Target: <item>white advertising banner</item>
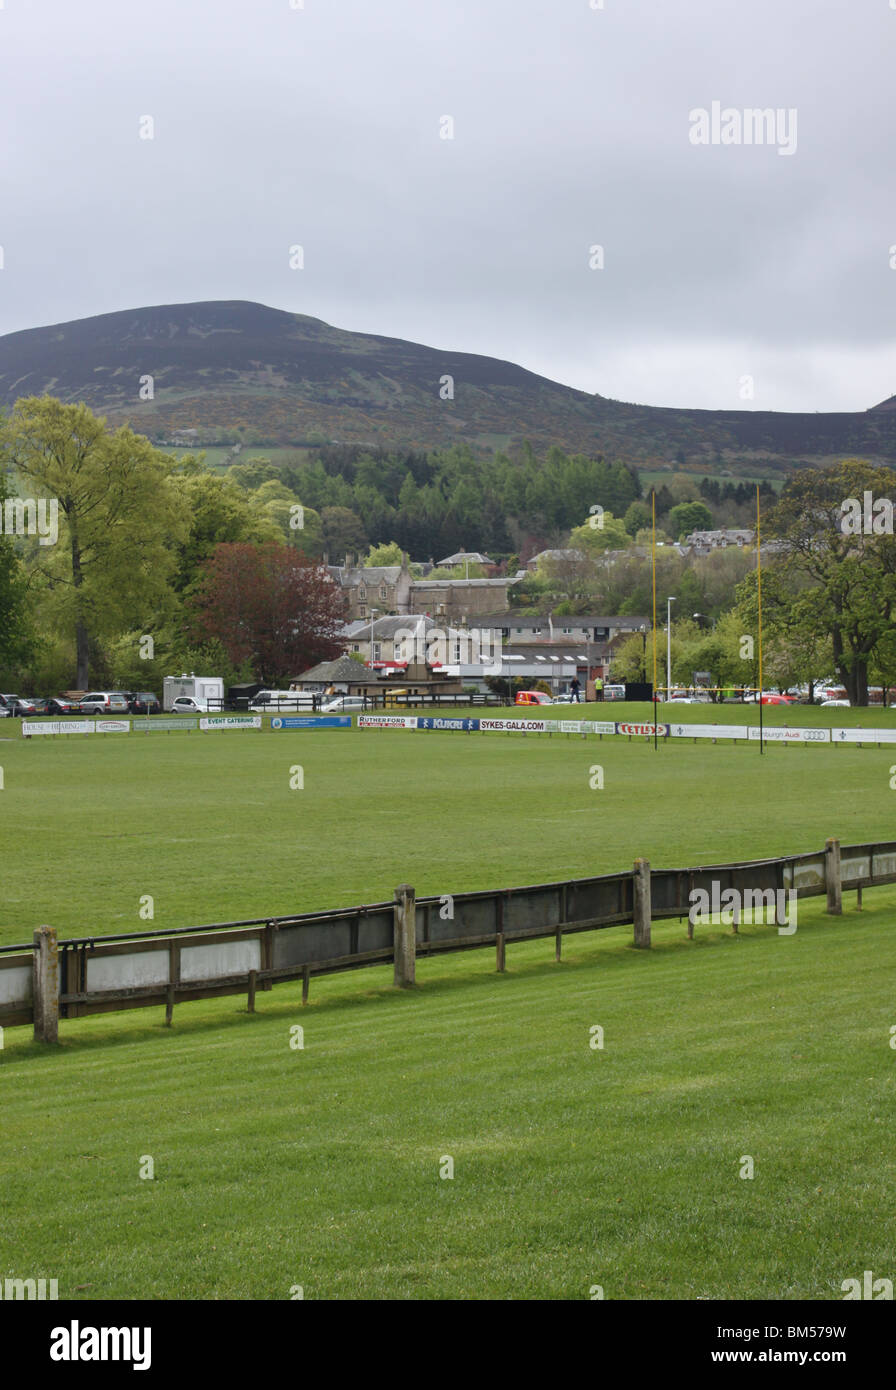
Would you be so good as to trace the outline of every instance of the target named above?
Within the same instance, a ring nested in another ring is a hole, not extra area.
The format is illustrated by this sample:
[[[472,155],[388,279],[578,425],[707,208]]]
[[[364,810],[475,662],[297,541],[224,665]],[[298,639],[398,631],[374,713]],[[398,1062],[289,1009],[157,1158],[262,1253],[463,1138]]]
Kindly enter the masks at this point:
[[[358,728],[394,728],[417,729],[417,716],[385,715],[363,715],[358,716]]]
[[[225,729],[260,729],[262,725],[262,719],[260,715],[250,716],[232,715],[234,716],[212,716],[200,718],[199,723],[200,730],[207,731]]]
[[[843,742],[862,743],[896,743],[896,728],[882,729],[855,727],[857,728],[835,728],[830,731],[831,741],[835,743]]]
[[[95,724],[95,731],[102,733],[130,732],[130,722],[126,720],[98,720]]]
[[[748,739],[748,726],[740,725],[710,724],[671,724],[669,727],[670,737],[736,739]]]
[[[52,735],[82,733],[91,733],[93,729],[93,722],[85,719],[70,719],[72,720],[22,722],[22,734],[26,737],[38,735]]]
[[[555,721],[538,720],[480,719],[480,730],[488,731],[523,732],[546,732],[549,728],[556,728]]]
[[[765,727],[762,732],[763,741],[772,742],[830,742],[830,736],[829,729],[811,728]],[[760,737],[759,727],[749,726],[749,739],[758,741]]]

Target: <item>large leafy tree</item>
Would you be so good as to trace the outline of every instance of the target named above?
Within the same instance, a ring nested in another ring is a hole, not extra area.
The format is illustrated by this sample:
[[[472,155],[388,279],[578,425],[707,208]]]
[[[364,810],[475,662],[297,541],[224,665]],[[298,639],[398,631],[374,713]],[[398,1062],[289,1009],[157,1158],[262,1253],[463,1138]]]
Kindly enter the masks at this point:
[[[172,461],[125,426],[113,433],[84,405],[66,405],[52,397],[20,398],[0,432],[0,454],[16,469],[22,491],[58,507],[58,538],[55,544],[30,547],[29,560],[41,609],[64,635],[75,638],[77,687],[88,686],[91,648],[101,639],[137,626],[172,604],[168,581],[176,563],[171,543],[184,533],[185,519],[170,480]]]
[[[198,640],[218,639],[235,667],[249,663],[259,681],[276,687],[320,661],[337,658],[343,649],[335,634],[344,617],[344,601],[340,590],[324,568],[288,545],[272,541],[261,545],[240,543],[219,545],[206,563],[195,595],[190,602]]]
[[[33,644],[26,609],[26,576],[14,541],[5,534],[0,534],[0,667],[11,668],[27,659]],[[4,500],[11,495],[4,472],[0,471],[0,517],[2,517]]]
[[[777,563],[783,575],[805,590],[800,605],[800,620],[810,636],[830,635],[834,665],[854,705],[867,706],[869,664],[892,628],[896,605],[896,536],[876,533],[868,526],[855,531],[850,524],[853,501],[862,511],[866,492],[872,500],[891,499],[896,491],[896,477],[892,470],[851,458],[828,470],[802,469],[785,484],[780,501],[769,516],[767,531],[782,539],[784,547]]]

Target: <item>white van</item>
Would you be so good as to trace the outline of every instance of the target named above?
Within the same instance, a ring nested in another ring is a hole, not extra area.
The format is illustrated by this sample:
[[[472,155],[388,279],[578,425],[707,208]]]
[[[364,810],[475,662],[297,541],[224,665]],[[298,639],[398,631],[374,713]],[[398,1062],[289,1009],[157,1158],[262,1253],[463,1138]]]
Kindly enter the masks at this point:
[[[249,706],[250,711],[257,713],[270,713],[275,714],[300,710],[308,710],[313,708],[315,695],[311,692],[288,690],[262,690],[257,693]]]

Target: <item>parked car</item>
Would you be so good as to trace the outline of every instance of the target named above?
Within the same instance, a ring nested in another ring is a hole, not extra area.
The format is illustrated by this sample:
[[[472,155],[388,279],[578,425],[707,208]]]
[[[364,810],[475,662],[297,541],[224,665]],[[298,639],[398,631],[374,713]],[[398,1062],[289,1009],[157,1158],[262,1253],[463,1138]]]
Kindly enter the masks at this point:
[[[763,693],[760,698],[760,703],[764,705],[791,705],[796,703],[795,697],[788,695],[777,693]]]
[[[128,708],[133,715],[146,715],[159,714],[161,710],[161,703],[153,692],[127,692]]]
[[[851,707],[851,702],[847,699],[826,699],[821,702],[821,708],[830,707]]]
[[[514,700],[516,705],[549,705],[553,703],[552,696],[538,691],[518,691]]]
[[[172,704],[172,713],[179,714],[195,714],[199,713],[203,714],[208,713],[208,704],[191,696],[177,696]]]
[[[128,702],[124,693],[119,691],[107,691],[105,692],[91,692],[82,697],[78,704],[78,711],[83,714],[101,715],[106,714],[128,714]]]
[[[28,701],[30,708],[27,713],[33,715],[48,714],[48,700],[42,697],[31,697]]]
[[[13,694],[1,694],[0,699],[0,706],[4,716],[21,717],[35,712],[33,700]]]
[[[619,684],[605,683],[603,687],[603,697],[604,701],[625,700],[625,684]]]
[[[270,713],[274,714],[300,710],[313,709],[315,697],[313,692],[284,690],[263,690],[258,692],[249,705],[249,711],[256,713]]]
[[[364,709],[368,703],[363,696],[340,695],[332,698],[326,703],[320,707],[321,713],[338,713]]]
[[[50,697],[46,702],[46,712],[53,715],[79,713],[79,706],[78,702],[63,696],[58,697]]]

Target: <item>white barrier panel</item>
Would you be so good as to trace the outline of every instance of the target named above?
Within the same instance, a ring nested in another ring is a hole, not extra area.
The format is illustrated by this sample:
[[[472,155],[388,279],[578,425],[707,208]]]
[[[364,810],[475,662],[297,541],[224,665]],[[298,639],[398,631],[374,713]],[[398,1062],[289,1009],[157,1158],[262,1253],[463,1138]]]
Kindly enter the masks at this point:
[[[235,975],[247,974],[252,970],[260,970],[260,941],[256,938],[229,942],[224,942],[182,948],[181,954],[181,968],[180,975],[182,983]]]
[[[856,858],[841,857],[841,883],[845,885],[858,879],[871,878],[871,856],[867,854]]]
[[[130,722],[126,720],[108,720],[95,722],[95,731],[101,733],[130,732]]]
[[[675,737],[734,739],[748,739],[748,727],[741,725],[704,724],[674,724],[669,727],[670,736]]]
[[[616,726],[614,722],[581,721],[572,721],[562,720],[558,722],[560,731],[565,733],[602,734],[614,735],[616,731]]]
[[[480,719],[480,730],[490,731],[545,732],[556,727],[555,721],[535,720]]]
[[[37,735],[54,735],[74,733],[90,733],[94,730],[92,721],[84,720],[64,720],[54,721],[22,722],[22,734],[26,737]]]
[[[262,719],[260,715],[236,716],[213,716],[200,718],[199,723],[200,730],[206,731],[224,729],[261,729]]]
[[[169,952],[167,947],[163,949],[87,958],[87,991],[97,991],[123,989],[167,984],[169,979]]]
[[[806,728],[767,727],[762,732],[763,741],[798,742],[830,742],[830,736],[829,729]],[[749,726],[749,739],[754,740],[760,740],[760,731],[757,727]]]
[[[23,1003],[29,1003],[32,997],[33,981],[33,965],[0,970],[0,1005]]]
[[[896,743],[896,729],[873,729],[856,727],[858,728],[835,728],[830,731],[832,742],[875,743]]]
[[[385,715],[381,716],[375,715],[362,715],[358,716],[358,728],[394,728],[417,729],[417,716]]]

